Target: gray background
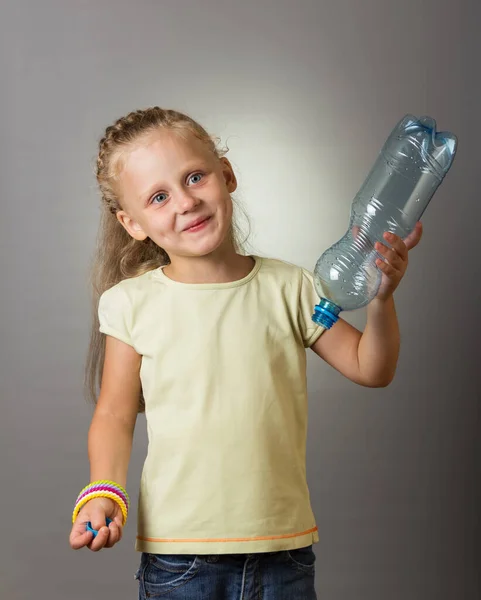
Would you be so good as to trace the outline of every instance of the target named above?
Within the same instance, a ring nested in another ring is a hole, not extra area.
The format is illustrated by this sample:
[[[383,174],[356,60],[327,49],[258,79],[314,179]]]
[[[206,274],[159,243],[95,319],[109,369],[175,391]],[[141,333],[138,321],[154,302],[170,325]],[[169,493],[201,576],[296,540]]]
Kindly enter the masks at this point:
[[[155,104],[187,111],[230,146],[229,155],[241,181],[238,194],[253,222],[252,246],[257,252],[282,258],[312,269],[319,255],[346,232],[350,205],[391,128],[407,112],[432,115],[441,127],[459,135],[459,149],[455,164],[424,215],[425,237],[412,253],[408,273],[395,295],[402,334],[402,348],[396,380],[386,389],[372,390],[353,385],[309,352],[310,414],[308,476],[321,539],[316,546],[318,596],[331,600],[480,600],[480,369],[477,354],[479,334],[480,172],[480,7],[475,1],[310,0],[181,1],[18,0],[0,3],[1,74],[1,313],[1,494],[0,597],[7,599],[126,599],[136,597],[135,517],[129,520],[122,543],[100,553],[71,550],[68,544],[71,510],[78,491],[88,482],[87,433],[92,411],[82,398],[82,379],[90,316],[87,271],[96,233],[99,203],[93,172],[97,143],[107,124],[131,110]],[[134,505],[146,447],[145,420],[139,417],[128,483]],[[344,317],[363,328],[365,312],[345,313]]]

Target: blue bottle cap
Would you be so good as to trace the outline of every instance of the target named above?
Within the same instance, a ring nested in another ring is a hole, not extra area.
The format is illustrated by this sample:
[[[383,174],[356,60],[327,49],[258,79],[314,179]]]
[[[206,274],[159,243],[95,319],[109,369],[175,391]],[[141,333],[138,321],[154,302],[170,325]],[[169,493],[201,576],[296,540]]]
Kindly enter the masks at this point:
[[[98,530],[93,529],[92,526],[91,522],[88,522],[86,525],[86,530],[91,532],[95,535],[93,536],[96,537],[98,533]],[[112,521],[111,519],[107,517],[106,520],[106,525],[108,526]]]
[[[314,313],[312,316],[312,320],[319,325],[329,329],[336,323],[339,317],[338,316],[342,308],[327,299],[322,298],[318,304],[314,308]]]

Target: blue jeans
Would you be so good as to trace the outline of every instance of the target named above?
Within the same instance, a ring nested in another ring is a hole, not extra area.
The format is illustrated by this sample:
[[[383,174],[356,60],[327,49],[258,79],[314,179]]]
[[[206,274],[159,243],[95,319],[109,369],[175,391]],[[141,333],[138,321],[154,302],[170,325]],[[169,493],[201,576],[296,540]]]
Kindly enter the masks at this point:
[[[317,600],[314,584],[315,574],[315,555],[311,545],[305,548],[277,552],[248,554],[184,555],[142,553],[140,566],[135,576],[139,583],[139,600],[155,599],[176,600]]]

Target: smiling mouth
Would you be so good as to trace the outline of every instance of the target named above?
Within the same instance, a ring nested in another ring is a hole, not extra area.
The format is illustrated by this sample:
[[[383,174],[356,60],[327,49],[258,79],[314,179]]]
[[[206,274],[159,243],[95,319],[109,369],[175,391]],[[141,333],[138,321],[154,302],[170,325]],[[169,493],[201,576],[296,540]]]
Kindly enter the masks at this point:
[[[185,232],[193,232],[199,230],[203,227],[210,221],[211,217],[212,216],[210,216],[190,227],[183,230]]]

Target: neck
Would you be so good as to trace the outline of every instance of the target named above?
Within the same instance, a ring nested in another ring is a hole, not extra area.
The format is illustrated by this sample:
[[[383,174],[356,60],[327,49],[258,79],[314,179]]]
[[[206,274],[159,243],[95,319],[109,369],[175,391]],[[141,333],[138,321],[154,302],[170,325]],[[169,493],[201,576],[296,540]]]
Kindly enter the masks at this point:
[[[223,250],[220,248],[216,251],[205,256],[194,257],[170,256],[171,263],[163,269],[165,275],[171,279],[183,283],[227,283],[239,280],[247,276],[251,271],[254,265],[254,259],[249,256],[244,256],[237,253],[233,247]]]

